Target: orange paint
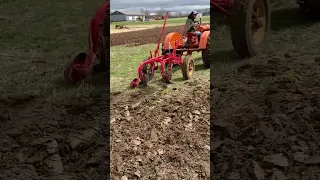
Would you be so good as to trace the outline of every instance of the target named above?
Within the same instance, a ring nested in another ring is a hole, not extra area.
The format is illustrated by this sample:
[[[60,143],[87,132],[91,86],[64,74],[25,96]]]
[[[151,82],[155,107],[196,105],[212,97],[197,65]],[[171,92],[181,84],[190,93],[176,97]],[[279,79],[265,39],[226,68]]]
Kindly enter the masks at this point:
[[[209,31],[210,29],[210,25],[201,25],[198,29],[198,31],[202,32],[201,33],[205,31]]]
[[[210,36],[210,31],[204,31],[201,36],[200,38],[199,49],[206,49],[208,38],[209,34]]]

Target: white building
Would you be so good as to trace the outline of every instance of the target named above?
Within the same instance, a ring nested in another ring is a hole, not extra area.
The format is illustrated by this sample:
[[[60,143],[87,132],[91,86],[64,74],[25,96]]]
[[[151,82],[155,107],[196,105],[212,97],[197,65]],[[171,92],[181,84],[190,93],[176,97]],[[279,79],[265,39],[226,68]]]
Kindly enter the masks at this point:
[[[138,11],[114,11],[114,12],[110,14],[110,20],[111,22],[126,21],[138,21],[139,17],[142,21],[145,21],[145,15],[142,13]]]

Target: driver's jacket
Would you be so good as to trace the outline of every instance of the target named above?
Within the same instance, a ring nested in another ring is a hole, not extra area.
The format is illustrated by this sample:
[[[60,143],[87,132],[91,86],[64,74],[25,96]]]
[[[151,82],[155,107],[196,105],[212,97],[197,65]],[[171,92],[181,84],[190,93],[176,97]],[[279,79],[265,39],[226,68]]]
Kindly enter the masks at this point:
[[[195,32],[195,26],[194,28],[195,24],[193,19],[187,19],[185,29],[183,35],[184,35],[188,32]]]

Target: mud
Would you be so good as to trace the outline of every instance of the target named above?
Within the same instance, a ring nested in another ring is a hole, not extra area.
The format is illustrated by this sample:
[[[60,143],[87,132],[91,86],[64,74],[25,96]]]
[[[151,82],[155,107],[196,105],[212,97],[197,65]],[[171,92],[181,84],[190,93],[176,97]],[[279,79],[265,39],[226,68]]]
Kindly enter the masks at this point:
[[[75,98],[70,98],[63,101],[57,101],[53,102],[46,98],[33,93],[4,95],[0,99],[0,118],[1,124],[0,129],[1,133],[0,150],[0,179],[6,180],[13,179],[50,179],[54,180],[59,179],[108,179],[109,175],[107,172],[109,164],[108,137],[108,122],[105,120],[108,109],[106,98],[101,92],[87,97]]]
[[[141,45],[146,44],[157,43],[162,29],[162,27],[155,27],[157,28],[148,29],[137,31],[128,32],[112,34],[110,36],[110,46],[122,45],[126,44],[127,45]],[[165,28],[165,30],[163,38],[165,37],[165,35],[171,32],[180,32],[183,27],[183,25],[179,26],[170,26]]]
[[[210,175],[209,150],[210,136],[209,128],[210,126],[209,119],[210,115],[209,108],[209,81],[199,80],[192,82],[187,82],[179,87],[171,88],[170,86],[165,89],[150,92],[146,89],[137,92],[113,95],[111,101],[111,180],[117,180],[121,178],[136,179],[178,179],[209,179]]]
[[[298,34],[280,33],[272,33],[272,48],[268,53],[259,55],[253,59],[234,64],[216,71],[211,71],[212,76],[211,95],[211,132],[212,136],[211,149],[212,175],[213,179],[252,180],[320,180],[320,140],[320,100],[319,96],[320,90],[320,59],[314,56],[317,52],[313,49],[315,44],[319,44],[319,40],[315,39],[311,35],[312,27],[301,31],[311,36],[305,36],[301,41],[295,41],[293,37],[299,37]],[[307,45],[302,48],[300,44]]]

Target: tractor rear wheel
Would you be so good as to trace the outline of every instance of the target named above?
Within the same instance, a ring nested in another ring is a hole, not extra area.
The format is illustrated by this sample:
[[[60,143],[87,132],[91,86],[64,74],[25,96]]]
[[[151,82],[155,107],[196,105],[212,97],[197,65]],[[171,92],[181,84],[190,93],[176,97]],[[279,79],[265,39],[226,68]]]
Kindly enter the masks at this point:
[[[238,0],[233,2],[234,4],[231,10],[230,21],[230,28],[232,43],[234,47],[238,54],[243,58],[249,58],[265,50],[268,40],[268,35],[270,30],[270,26],[271,10],[270,0]]]
[[[195,67],[195,65],[193,57],[191,55],[187,55],[183,57],[183,62],[181,66],[182,73],[184,80],[186,80],[190,79],[193,74]]]
[[[210,68],[210,35],[209,35],[207,40],[207,44],[206,49],[202,50],[202,55],[203,63],[206,68]]]

